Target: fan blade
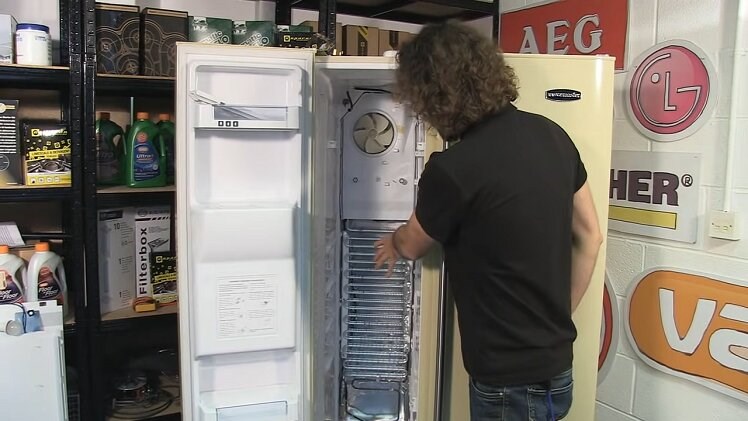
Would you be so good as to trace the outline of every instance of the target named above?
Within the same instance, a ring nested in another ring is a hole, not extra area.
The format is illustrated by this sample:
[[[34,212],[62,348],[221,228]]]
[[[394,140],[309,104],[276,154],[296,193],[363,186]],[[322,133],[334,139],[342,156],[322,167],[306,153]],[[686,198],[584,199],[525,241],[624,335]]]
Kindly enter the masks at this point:
[[[391,126],[389,129],[383,132],[378,134],[375,138],[376,142],[384,149],[388,148],[394,140],[394,131]]]
[[[376,154],[380,153],[385,150],[384,149],[376,140],[376,138],[372,138],[367,141],[365,145],[365,151],[370,154]]]
[[[360,129],[362,130],[358,130],[354,131],[353,136],[355,143],[363,150],[366,142],[370,136],[369,137],[370,130],[366,129]]]
[[[356,123],[353,131],[364,130],[371,130],[377,128],[374,121],[369,114],[367,114],[360,117]]]
[[[388,119],[380,114],[372,113],[373,114],[369,114],[373,121],[375,126],[378,133],[380,133],[386,130],[390,125],[390,123]]]

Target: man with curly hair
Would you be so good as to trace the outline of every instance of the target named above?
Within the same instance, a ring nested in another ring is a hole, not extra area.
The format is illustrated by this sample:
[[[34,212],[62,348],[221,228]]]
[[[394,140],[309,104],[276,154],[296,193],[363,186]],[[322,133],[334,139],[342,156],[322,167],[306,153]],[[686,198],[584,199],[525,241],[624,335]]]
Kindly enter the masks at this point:
[[[491,40],[463,24],[448,22],[425,26],[413,40],[402,47],[398,57],[397,84],[399,96],[448,140],[461,140],[452,147],[431,156],[421,176],[416,209],[407,223],[377,243],[376,265],[391,267],[399,259],[419,259],[437,242],[442,245],[451,288],[456,301],[464,365],[470,377],[471,420],[475,421],[563,419],[572,403],[572,356],[576,330],[571,316],[589,285],[602,239],[584,165],[572,140],[562,128],[547,118],[517,109],[512,103],[518,96],[517,78]]]

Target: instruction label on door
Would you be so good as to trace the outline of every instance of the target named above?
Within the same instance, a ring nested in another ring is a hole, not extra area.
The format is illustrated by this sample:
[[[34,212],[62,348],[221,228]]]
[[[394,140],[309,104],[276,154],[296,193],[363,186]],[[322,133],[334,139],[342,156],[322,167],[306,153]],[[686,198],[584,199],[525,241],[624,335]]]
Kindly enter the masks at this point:
[[[218,339],[228,339],[244,337],[274,335],[277,330],[277,280],[273,277],[224,277],[218,279],[217,303],[218,323]]]

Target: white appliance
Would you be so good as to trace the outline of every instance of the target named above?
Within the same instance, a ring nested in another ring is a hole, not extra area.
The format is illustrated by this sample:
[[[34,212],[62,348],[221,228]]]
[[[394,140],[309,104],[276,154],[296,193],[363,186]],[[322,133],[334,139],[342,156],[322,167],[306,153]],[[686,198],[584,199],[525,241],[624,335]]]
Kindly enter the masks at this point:
[[[182,44],[178,48],[177,97],[177,244],[180,279],[180,351],[184,420],[204,421],[225,420],[282,421],[434,420],[443,380],[439,367],[442,333],[439,321],[444,314],[438,259],[399,264],[391,278],[373,267],[373,242],[409,218],[415,202],[417,181],[426,156],[440,143],[405,106],[395,103],[390,92],[394,80],[395,60],[382,57],[315,57],[313,50]],[[603,132],[600,142],[610,142]]]

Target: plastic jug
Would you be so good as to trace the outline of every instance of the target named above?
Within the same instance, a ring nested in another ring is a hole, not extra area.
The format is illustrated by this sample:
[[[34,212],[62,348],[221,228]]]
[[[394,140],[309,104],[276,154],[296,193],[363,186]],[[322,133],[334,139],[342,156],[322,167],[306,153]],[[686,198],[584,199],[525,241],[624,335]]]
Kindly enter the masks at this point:
[[[122,167],[121,163],[124,152],[124,133],[121,127],[110,120],[110,113],[106,112],[101,112],[96,122],[97,158],[97,180],[98,184],[107,185],[121,184],[122,180],[121,173]]]
[[[25,262],[21,258],[9,253],[9,247],[5,245],[0,245],[0,304],[7,304],[24,302],[24,287],[26,280],[26,275]]]
[[[167,183],[169,184],[173,184],[175,180],[175,156],[174,152],[175,128],[175,124],[170,119],[170,114],[159,114],[159,122],[157,123],[165,150]]]
[[[49,250],[49,243],[43,242],[35,244],[35,252],[29,262],[27,270],[26,301],[32,302],[35,301],[56,300],[59,304],[63,306],[63,314],[67,317],[68,311],[67,288],[66,284],[65,273],[61,257],[55,253]]]
[[[137,112],[137,120],[129,131],[125,139],[125,184],[130,187],[161,187],[166,185],[166,170],[165,166],[166,156],[159,129],[154,123],[149,120],[149,114],[145,112]]]

